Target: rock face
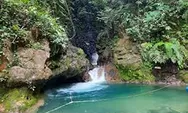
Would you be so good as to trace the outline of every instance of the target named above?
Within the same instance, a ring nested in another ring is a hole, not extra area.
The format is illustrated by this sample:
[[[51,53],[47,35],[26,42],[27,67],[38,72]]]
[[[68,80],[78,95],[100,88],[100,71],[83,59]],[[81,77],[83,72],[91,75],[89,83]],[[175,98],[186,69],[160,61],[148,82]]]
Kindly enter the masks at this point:
[[[112,64],[108,64],[104,66],[103,66],[105,70],[105,77],[108,82],[119,82],[120,81],[118,69]]]
[[[42,42],[42,49],[38,50],[40,49],[25,48],[21,48],[18,50],[18,54],[17,59],[18,63],[17,63],[18,65],[11,67],[10,71],[9,72],[9,80],[12,82],[18,82],[29,83],[33,81],[39,80],[43,80],[47,79],[52,75],[52,71],[50,70],[46,64],[47,59],[50,57],[50,51],[49,44],[47,41],[43,41],[45,42]]]
[[[130,40],[128,36],[126,36],[124,37],[119,39],[119,41],[117,43],[115,48],[114,49],[114,60],[115,64],[120,65],[127,67],[130,67],[135,69],[139,68],[142,63],[142,61],[141,56],[135,43],[134,43]]]
[[[148,84],[153,83],[155,78],[153,76],[151,72],[151,71],[150,67],[145,67],[145,66],[142,61],[141,55],[139,49],[138,44],[133,41],[124,33],[120,33],[119,36],[120,38],[115,45],[116,45],[113,50],[114,62],[114,63],[118,69],[120,77],[122,80],[128,83],[146,83]]]
[[[73,77],[77,75],[81,75],[86,69],[89,64],[89,63],[88,59],[87,59],[85,54],[82,49],[76,47],[72,45],[69,45],[67,49],[67,50],[66,54],[61,56],[59,63],[58,61],[59,68],[53,70],[53,76],[57,75],[62,76],[66,77],[64,78],[69,78]]]
[[[13,55],[11,51],[10,52],[11,48],[11,41],[7,39],[4,41],[3,53],[4,53],[0,58],[0,72],[4,70],[5,69],[6,69],[8,62],[12,62],[13,60]]]

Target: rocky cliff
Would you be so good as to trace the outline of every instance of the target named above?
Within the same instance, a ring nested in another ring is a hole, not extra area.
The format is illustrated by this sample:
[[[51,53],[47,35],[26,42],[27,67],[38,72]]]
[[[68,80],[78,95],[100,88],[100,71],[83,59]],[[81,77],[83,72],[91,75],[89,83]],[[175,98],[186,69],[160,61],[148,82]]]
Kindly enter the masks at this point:
[[[1,59],[0,66],[0,82],[2,89],[0,87],[0,112],[9,113],[22,113],[30,107],[37,103],[40,98],[40,89],[44,87],[48,82],[54,78],[62,78],[65,80],[76,76],[80,76],[80,79],[82,74],[86,69],[88,62],[83,51],[80,49],[71,45],[71,43],[67,48],[65,53],[60,55],[60,57],[55,60],[51,58],[51,51],[49,43],[47,40],[40,41],[40,47],[36,48],[20,47],[19,46],[16,52],[11,51],[11,42],[8,40],[6,40],[4,46],[4,54]],[[36,105],[41,105],[40,103]]]

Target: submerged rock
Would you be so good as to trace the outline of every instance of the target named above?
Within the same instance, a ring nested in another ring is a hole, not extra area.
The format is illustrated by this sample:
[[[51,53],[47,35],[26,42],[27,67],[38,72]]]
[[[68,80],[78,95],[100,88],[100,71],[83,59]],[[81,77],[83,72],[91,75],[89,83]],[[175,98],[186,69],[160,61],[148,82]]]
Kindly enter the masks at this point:
[[[181,113],[168,107],[162,107],[162,108],[155,110],[151,110],[147,113]]]

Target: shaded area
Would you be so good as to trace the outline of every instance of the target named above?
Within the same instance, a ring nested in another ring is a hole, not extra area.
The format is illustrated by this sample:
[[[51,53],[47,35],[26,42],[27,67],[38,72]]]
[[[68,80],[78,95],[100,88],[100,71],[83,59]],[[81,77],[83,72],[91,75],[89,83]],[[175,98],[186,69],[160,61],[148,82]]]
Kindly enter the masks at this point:
[[[91,1],[87,0],[74,0],[71,2],[75,3],[72,5],[72,7],[74,10],[72,11],[73,15],[73,21],[75,25],[76,32],[76,36],[71,39],[71,42],[76,46],[82,48],[89,59],[90,60],[92,60],[92,54],[97,52],[96,50],[96,46],[97,36],[99,32],[100,29],[98,25],[99,23],[99,21],[97,20],[99,8],[94,5]]]

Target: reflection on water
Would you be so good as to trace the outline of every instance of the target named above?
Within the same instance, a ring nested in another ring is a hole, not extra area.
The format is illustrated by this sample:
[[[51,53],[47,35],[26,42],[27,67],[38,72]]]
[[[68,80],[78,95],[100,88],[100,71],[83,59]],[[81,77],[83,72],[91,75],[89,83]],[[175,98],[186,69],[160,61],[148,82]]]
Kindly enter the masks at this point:
[[[45,112],[52,113],[188,113],[188,93],[186,92],[184,87],[168,87],[162,88],[162,86],[137,85],[117,84],[96,84],[89,88],[80,88],[83,87],[88,87],[83,84],[85,83],[81,84],[80,83],[69,87],[49,90],[46,93],[45,105],[39,109],[38,113],[47,113]],[[73,90],[74,88],[76,89],[78,88],[83,91]],[[51,110],[55,110],[52,112],[47,112]],[[70,103],[71,99],[74,102]],[[72,89],[70,94],[70,88]]]

